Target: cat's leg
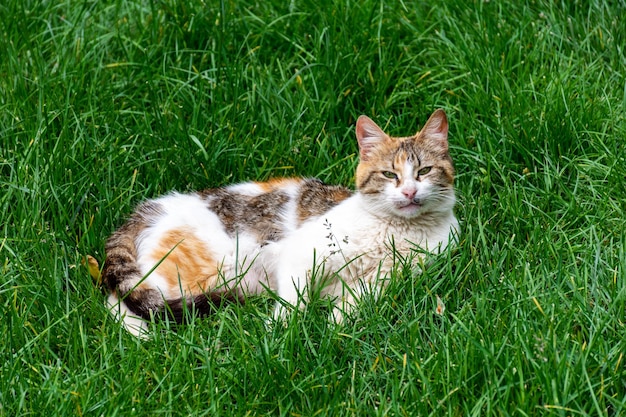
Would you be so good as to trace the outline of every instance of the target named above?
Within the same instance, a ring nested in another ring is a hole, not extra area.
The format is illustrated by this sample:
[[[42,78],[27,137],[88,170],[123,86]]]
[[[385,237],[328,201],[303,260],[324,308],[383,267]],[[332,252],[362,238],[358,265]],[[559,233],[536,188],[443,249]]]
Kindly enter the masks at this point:
[[[351,316],[355,311],[358,303],[362,297],[364,292],[364,287],[358,283],[350,285],[344,281],[340,281],[333,286],[333,291],[329,294],[334,298],[334,302],[332,310],[331,319],[337,324],[342,324],[347,316]]]
[[[332,309],[332,314],[331,316],[335,324],[341,325],[344,321],[346,315],[351,315],[355,310],[357,299],[357,295],[352,293],[348,293],[343,296],[336,299]]]
[[[279,299],[276,304],[274,315],[274,320],[281,320],[285,318],[289,311],[295,308],[303,308],[308,299],[310,289],[311,281],[321,280],[324,275],[324,262],[317,266],[315,255],[308,256],[304,251],[295,250],[283,257],[277,269],[276,280],[276,294]]]
[[[305,301],[305,293],[307,290],[307,282],[306,278],[302,278],[298,273],[294,274],[287,272],[280,274],[279,272],[277,279],[277,289],[276,294],[279,298],[276,303],[274,311],[274,320],[279,321],[284,320],[291,309],[301,306]]]
[[[342,324],[347,316],[353,315],[356,311],[359,303],[363,298],[370,297],[374,299],[378,299],[383,289],[384,284],[384,280],[375,279],[374,283],[365,279],[359,279],[347,282],[343,280],[334,285],[332,291],[328,293],[333,296],[335,300],[332,311],[332,319],[337,324]],[[369,279],[374,279],[370,275]]]
[[[321,280],[324,275],[324,269],[326,261],[326,255],[316,250],[315,238],[316,234],[309,230],[300,229],[297,234],[291,236],[272,248],[276,262],[274,272],[276,294],[278,298],[274,312],[274,320],[282,320],[294,308],[302,308],[309,295],[311,281]]]

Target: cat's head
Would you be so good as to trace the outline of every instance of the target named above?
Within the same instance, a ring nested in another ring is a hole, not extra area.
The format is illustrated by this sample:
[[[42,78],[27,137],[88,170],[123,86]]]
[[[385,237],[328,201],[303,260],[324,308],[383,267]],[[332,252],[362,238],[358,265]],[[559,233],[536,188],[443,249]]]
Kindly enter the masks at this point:
[[[356,124],[356,134],[360,151],[360,160],[356,173],[356,186],[360,193],[364,196],[374,209],[382,214],[388,214],[405,218],[415,218],[425,213],[448,212],[454,205],[455,201],[453,185],[454,179],[454,169],[448,149],[448,123],[444,110],[436,110],[431,116],[422,129],[412,136],[404,137],[390,137],[376,123],[366,116],[360,116]]]

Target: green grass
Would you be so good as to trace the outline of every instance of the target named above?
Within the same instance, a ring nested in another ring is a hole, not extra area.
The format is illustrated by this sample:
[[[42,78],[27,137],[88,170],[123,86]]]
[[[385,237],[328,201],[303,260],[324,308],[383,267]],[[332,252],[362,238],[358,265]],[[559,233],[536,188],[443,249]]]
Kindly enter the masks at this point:
[[[481,416],[492,415],[626,415],[626,7],[624,2],[499,2],[444,0],[436,2],[320,1],[316,2],[246,1],[7,1],[0,8],[0,415],[282,415],[286,416],[339,415]],[[379,302],[365,302],[354,320],[339,328],[327,324],[325,301],[315,302],[283,328],[265,330],[272,300],[262,297],[172,331],[165,322],[155,325],[154,338],[142,343],[129,336],[107,315],[102,294],[79,261],[87,253],[103,260],[104,241],[140,200],[174,189],[188,190],[284,175],[317,176],[328,182],[352,185],[357,156],[353,125],[359,114],[368,114],[393,134],[411,134],[440,106],[448,112],[463,234],[458,248],[434,259],[421,276],[408,264],[401,265],[389,289]],[[447,306],[443,317],[435,314],[437,294]]]

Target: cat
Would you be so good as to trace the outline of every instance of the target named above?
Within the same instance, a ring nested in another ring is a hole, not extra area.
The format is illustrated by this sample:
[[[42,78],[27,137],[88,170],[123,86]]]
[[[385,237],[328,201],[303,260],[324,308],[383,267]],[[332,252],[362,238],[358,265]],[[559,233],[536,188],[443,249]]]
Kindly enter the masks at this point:
[[[313,279],[322,296],[332,297],[334,308],[331,316],[340,323],[345,312],[350,312],[364,293],[379,294],[398,254],[405,257],[418,249],[435,253],[453,242],[458,234],[459,224],[454,214],[455,194],[453,185],[455,172],[448,148],[448,122],[444,110],[436,110],[416,135],[405,137],[390,137],[368,116],[360,116],[356,123],[356,137],[359,149],[359,163],[356,170],[356,192],[341,186],[327,185],[314,178],[281,178],[263,182],[247,182],[220,188],[185,194],[175,192],[141,203],[129,220],[108,239],[102,276],[109,293],[106,303],[111,312],[133,334],[144,337],[150,317],[168,315],[179,320],[187,306],[208,314],[225,300],[242,301],[248,296],[270,290],[278,296],[274,316],[278,320],[283,319],[291,308],[305,301]]]

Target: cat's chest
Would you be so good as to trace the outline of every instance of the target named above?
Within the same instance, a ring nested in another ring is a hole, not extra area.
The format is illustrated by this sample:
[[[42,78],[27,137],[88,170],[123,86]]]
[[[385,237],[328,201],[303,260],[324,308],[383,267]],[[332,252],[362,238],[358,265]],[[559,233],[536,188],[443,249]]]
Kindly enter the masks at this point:
[[[417,246],[422,246],[425,239],[424,231],[410,225],[399,225],[386,223],[377,219],[367,219],[370,221],[361,221],[361,223],[347,224],[343,227],[339,227],[334,230],[330,230],[328,236],[332,238],[332,242],[329,241],[331,248],[340,248],[352,255],[357,255],[368,252],[380,254],[394,250],[405,252]]]
[[[381,254],[393,249],[407,251],[423,244],[426,238],[427,232],[423,229],[408,221],[393,221],[375,216],[363,208],[355,197],[354,201],[348,201],[315,221],[310,229],[303,232],[305,236],[316,242],[316,251],[333,254],[339,252],[343,255],[350,256],[358,256],[364,253]]]

